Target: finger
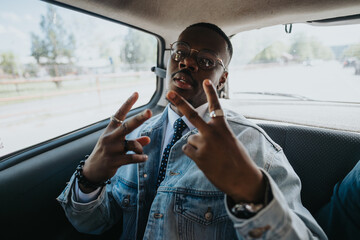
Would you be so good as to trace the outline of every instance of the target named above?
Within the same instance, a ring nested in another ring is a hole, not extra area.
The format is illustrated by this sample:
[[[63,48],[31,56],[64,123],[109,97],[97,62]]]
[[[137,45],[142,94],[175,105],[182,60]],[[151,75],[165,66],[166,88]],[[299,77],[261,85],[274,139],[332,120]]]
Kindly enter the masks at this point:
[[[198,114],[194,109],[185,99],[175,92],[173,91],[169,91],[166,96],[172,104],[174,104],[179,111],[184,115],[185,115],[190,122],[201,132],[206,131],[207,129],[207,124]]]
[[[203,87],[206,94],[207,99],[209,104],[209,112],[219,109],[221,109],[221,106],[218,97],[217,93],[212,83],[209,79],[207,79],[203,81]]]
[[[114,115],[118,120],[123,121],[126,117],[127,113],[131,110],[132,106],[134,105],[138,98],[138,93],[136,92],[132,94],[121,107],[117,111]],[[120,124],[115,121],[111,121],[110,124],[113,127],[118,127],[119,125]]]
[[[187,140],[187,143],[190,144],[196,148],[198,148],[202,145],[204,141],[203,136],[202,138],[199,134],[196,134],[189,136]]]
[[[126,154],[128,155],[123,155],[118,159],[116,161],[116,165],[119,167],[123,165],[138,163],[145,162],[148,158],[148,156],[144,154]]]
[[[121,143],[121,147],[118,150],[121,152],[128,151],[132,151],[138,154],[142,154],[143,152],[143,146],[148,145],[146,144],[150,143],[150,138],[148,137],[143,137],[133,140],[128,140]]]
[[[127,135],[128,134],[138,127],[152,116],[152,114],[151,110],[147,109],[146,110],[139,114],[122,123],[121,126],[114,130],[114,137],[123,136]]]
[[[138,154],[142,154],[143,152],[143,148],[141,144],[138,141],[134,140],[128,140],[125,142],[124,140],[121,144],[121,146],[119,150],[122,152],[126,151],[132,151]]]
[[[186,144],[182,146],[182,149],[185,154],[190,158],[195,161],[197,160],[197,149],[193,146],[190,144]]]

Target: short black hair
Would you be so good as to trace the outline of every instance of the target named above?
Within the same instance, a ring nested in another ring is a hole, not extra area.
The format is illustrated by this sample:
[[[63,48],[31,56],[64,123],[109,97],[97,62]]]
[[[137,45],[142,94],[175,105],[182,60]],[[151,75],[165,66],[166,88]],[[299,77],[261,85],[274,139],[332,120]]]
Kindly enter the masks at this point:
[[[226,42],[228,47],[227,48],[228,51],[230,56],[230,60],[231,60],[233,53],[233,49],[232,44],[229,38],[224,32],[221,28],[214,24],[210,23],[202,22],[198,22],[200,23],[196,23],[189,26],[184,30],[186,30],[193,27],[202,27],[210,29],[214,31],[220,35],[222,37],[223,37]]]

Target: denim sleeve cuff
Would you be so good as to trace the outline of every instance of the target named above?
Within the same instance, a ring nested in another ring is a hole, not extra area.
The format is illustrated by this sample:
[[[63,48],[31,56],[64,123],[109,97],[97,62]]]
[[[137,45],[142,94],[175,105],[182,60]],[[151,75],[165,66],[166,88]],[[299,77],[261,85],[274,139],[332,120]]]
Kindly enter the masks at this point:
[[[88,203],[94,200],[98,197],[100,192],[101,192],[102,187],[99,187],[92,192],[88,193],[86,193],[82,192],[79,186],[77,178],[75,181],[74,189],[73,189],[75,194],[73,194],[76,201],[82,203]]]
[[[74,210],[79,211],[84,211],[89,210],[101,204],[101,203],[104,199],[105,195],[105,190],[104,186],[101,190],[97,190],[100,191],[96,197],[91,201],[87,202],[82,202],[77,199],[75,191],[76,191],[75,187],[77,179],[76,180],[75,175],[73,175],[64,190],[58,197],[57,199],[62,206],[64,207],[67,205],[69,200],[70,205]]]
[[[227,203],[228,197],[229,196],[225,195],[225,207],[228,214],[230,218],[233,222],[236,229],[242,236],[246,236],[252,238],[262,237],[274,239],[280,239],[289,229],[288,223],[292,221],[289,213],[289,209],[285,200],[282,194],[276,184],[272,179],[267,172],[262,169],[260,169],[268,180],[270,185],[270,190],[273,197],[271,201],[261,210],[253,217],[248,219],[244,219],[238,218],[231,213],[230,208]]]

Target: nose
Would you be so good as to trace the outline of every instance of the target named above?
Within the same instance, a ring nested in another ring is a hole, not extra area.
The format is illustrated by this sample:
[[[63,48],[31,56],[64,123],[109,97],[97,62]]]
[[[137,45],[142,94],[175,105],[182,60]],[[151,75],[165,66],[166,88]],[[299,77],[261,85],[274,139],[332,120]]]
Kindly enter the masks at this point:
[[[193,72],[194,72],[198,71],[198,67],[196,59],[196,54],[193,54],[198,51],[192,49],[189,55],[179,62],[179,68],[182,69],[186,69],[186,68]]]

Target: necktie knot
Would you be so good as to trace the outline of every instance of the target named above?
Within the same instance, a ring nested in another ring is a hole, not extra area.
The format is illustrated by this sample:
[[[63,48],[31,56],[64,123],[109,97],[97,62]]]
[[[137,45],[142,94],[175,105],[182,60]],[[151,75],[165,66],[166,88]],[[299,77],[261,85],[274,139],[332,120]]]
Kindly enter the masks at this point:
[[[174,129],[174,135],[180,135],[181,137],[182,133],[187,126],[185,122],[184,122],[182,118],[178,118],[174,123],[173,127]]]
[[[179,141],[180,137],[181,139],[182,133],[187,126],[185,122],[184,122],[182,118],[178,118],[174,123],[173,127],[174,131],[174,133],[172,141],[171,141],[173,145],[178,139]]]

